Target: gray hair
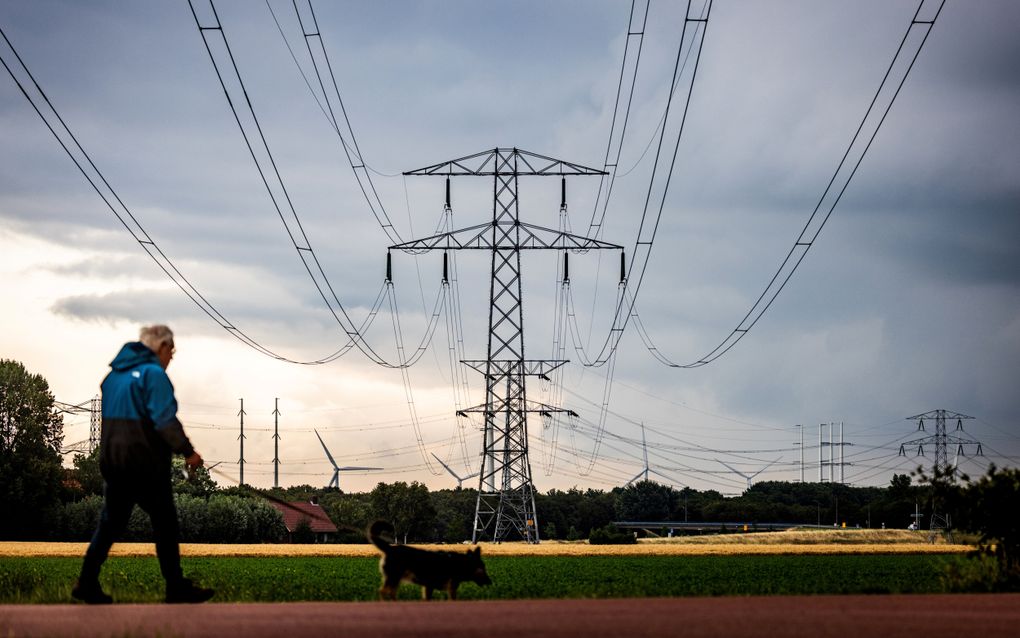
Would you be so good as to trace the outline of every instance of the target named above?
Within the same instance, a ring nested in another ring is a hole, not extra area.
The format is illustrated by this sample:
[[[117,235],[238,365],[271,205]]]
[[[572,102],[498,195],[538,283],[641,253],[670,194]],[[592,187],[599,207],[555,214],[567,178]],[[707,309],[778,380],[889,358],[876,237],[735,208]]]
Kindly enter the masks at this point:
[[[173,332],[165,325],[153,325],[140,328],[139,341],[156,353],[164,343],[173,345],[174,339]]]

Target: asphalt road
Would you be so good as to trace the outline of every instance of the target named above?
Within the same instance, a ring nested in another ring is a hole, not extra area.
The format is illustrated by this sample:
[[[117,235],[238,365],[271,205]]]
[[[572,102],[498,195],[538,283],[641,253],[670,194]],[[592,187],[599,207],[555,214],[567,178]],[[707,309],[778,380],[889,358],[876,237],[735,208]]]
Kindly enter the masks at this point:
[[[104,636],[201,636],[257,638],[265,636],[302,636],[472,638],[531,638],[543,636],[682,637],[686,638],[766,636],[772,638],[802,636],[814,638],[859,636],[926,638],[972,636],[991,638],[1020,636],[1020,594],[955,595],[800,596],[643,599],[395,602],[166,605],[0,605],[0,637],[46,636],[93,637]]]

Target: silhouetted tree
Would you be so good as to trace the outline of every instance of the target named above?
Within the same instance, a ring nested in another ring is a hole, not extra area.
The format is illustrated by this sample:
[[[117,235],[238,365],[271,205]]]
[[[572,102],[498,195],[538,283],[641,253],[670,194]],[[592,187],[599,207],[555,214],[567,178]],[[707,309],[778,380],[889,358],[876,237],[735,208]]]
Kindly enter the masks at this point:
[[[63,417],[53,409],[54,399],[47,382],[41,375],[29,373],[20,362],[0,359],[0,487],[0,508],[6,523],[0,527],[0,538],[21,539],[43,539],[49,536],[61,511],[60,503],[61,485],[64,474],[59,452],[63,436]]]
[[[428,534],[436,515],[427,486],[418,482],[413,482],[409,485],[405,482],[396,482],[391,484],[379,483],[373,490],[370,497],[373,513],[378,518],[389,521],[394,527],[397,539],[402,542],[412,539],[425,538]]]

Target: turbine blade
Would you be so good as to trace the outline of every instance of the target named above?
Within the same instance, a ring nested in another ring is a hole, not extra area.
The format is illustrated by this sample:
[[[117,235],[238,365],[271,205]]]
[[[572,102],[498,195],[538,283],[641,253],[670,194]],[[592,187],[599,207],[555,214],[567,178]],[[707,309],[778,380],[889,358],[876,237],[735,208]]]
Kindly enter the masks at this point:
[[[460,481],[470,477],[460,477],[445,463],[437,456],[433,452],[432,455],[446,470],[449,473],[456,479]]]
[[[313,429],[323,448],[325,452],[327,457],[335,470],[338,467],[334,459],[322,439],[317,430]]]

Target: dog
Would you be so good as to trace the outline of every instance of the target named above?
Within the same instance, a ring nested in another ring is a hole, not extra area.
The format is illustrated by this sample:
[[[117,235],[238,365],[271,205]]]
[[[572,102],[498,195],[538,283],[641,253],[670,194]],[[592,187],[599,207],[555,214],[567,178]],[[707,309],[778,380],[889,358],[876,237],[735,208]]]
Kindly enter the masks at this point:
[[[440,551],[429,551],[402,545],[393,545],[381,536],[395,533],[392,525],[384,521],[377,521],[368,528],[367,537],[382,553],[380,564],[382,583],[379,591],[380,599],[396,600],[398,587],[403,580],[422,586],[423,600],[430,600],[435,589],[445,591],[450,600],[455,600],[460,583],[470,581],[482,586],[492,584],[480,555],[480,547],[463,553]]]

